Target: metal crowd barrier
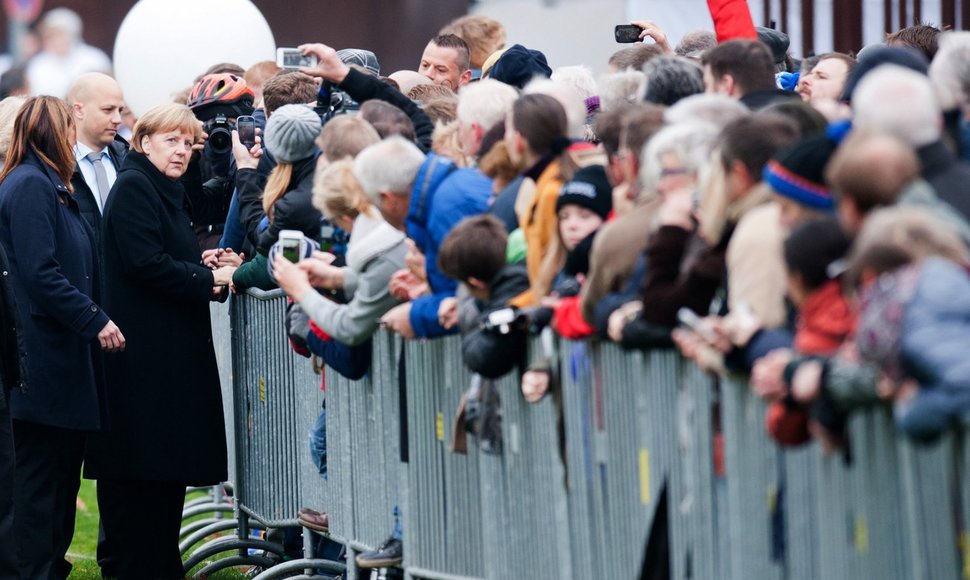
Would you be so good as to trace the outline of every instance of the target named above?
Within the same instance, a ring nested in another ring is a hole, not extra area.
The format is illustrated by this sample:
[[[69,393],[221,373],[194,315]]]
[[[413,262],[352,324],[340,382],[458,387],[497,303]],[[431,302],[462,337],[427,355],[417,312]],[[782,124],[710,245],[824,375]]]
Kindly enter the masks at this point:
[[[323,481],[308,458],[305,435],[319,411],[319,377],[310,374],[308,362],[290,353],[282,329],[280,297],[267,301],[245,295],[233,305],[233,340],[237,507],[267,525],[288,524],[301,504],[330,513],[331,536],[355,552],[373,547],[389,534],[395,505],[404,512],[405,571],[408,577],[440,580],[637,578],[643,566],[669,565],[671,578],[802,580],[819,578],[970,579],[970,433],[951,433],[934,445],[917,445],[898,437],[887,408],[857,411],[850,420],[851,462],[838,455],[824,456],[815,443],[796,450],[781,450],[764,433],[765,406],[739,377],[713,380],[672,351],[626,352],[607,344],[563,341],[559,344],[560,392],[534,405],[523,402],[516,376],[500,379],[503,449],[499,455],[480,452],[471,436],[467,456],[448,451],[456,408],[472,377],[461,363],[459,338],[403,342],[383,332],[376,336],[371,374],[361,381],[348,381],[327,370],[326,383],[329,477]],[[402,407],[407,421],[407,463],[400,459]],[[401,405],[400,360],[404,348],[405,405]],[[353,580],[359,573],[349,565],[346,577]]]

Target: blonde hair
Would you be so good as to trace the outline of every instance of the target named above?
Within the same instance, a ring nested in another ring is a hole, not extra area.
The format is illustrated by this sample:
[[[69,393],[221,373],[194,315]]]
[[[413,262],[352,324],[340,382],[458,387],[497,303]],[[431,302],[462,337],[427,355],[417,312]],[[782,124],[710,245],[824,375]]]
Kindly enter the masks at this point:
[[[271,222],[273,219],[273,207],[276,202],[285,195],[289,187],[293,174],[293,165],[289,163],[280,162],[273,169],[268,177],[262,197],[262,204],[264,212]]]
[[[438,123],[435,128],[432,141],[432,152],[451,158],[458,167],[469,167],[469,161],[463,152],[458,133],[458,122],[454,121],[446,124]]]
[[[7,152],[12,140],[14,123],[18,112],[27,98],[20,96],[10,96],[0,101],[0,167],[6,162]]]
[[[318,172],[314,178],[312,203],[323,215],[329,219],[345,216],[355,219],[359,214],[373,215],[372,205],[353,172],[354,163],[352,159],[347,158],[333,162]]]
[[[869,214],[863,228],[856,239],[849,260],[849,272],[846,278],[847,285],[851,287],[859,285],[865,272],[872,271],[879,274],[907,264],[920,262],[930,256],[943,257],[965,267],[970,265],[970,252],[956,231],[949,225],[925,210],[911,207],[892,206],[876,210]]]
[[[134,127],[131,142],[131,148],[137,152],[144,153],[142,142],[144,138],[160,133],[176,131],[192,134],[195,142],[198,143],[202,138],[202,124],[185,104],[169,103],[154,107],[139,118]]]

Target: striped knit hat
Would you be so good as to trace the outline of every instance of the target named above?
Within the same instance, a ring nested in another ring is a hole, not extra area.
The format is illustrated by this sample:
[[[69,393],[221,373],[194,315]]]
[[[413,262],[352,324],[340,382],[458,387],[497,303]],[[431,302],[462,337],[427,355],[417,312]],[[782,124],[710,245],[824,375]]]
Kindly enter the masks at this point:
[[[838,145],[823,135],[813,135],[797,142],[790,148],[781,152],[764,167],[763,179],[777,194],[790,199],[804,206],[817,210],[830,211],[834,209],[834,200],[832,192],[825,183],[824,176],[825,168]]]

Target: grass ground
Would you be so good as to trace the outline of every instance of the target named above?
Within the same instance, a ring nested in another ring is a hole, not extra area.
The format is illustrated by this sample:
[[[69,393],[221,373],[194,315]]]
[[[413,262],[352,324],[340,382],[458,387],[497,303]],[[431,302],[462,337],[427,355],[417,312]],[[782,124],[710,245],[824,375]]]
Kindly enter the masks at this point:
[[[81,488],[79,493],[74,538],[69,553],[69,557],[74,563],[74,568],[68,580],[101,580],[100,571],[95,558],[98,533],[98,512],[94,482],[87,480],[82,480]],[[242,570],[228,569],[209,576],[209,580],[238,580],[246,577]]]

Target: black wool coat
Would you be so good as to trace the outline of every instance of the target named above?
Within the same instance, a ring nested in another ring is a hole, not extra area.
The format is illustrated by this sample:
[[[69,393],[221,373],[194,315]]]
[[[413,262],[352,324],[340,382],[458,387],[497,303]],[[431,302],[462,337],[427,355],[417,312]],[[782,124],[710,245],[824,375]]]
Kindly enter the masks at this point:
[[[142,153],[129,152],[107,202],[102,233],[105,279],[104,302],[127,339],[127,351],[106,358],[108,405],[108,429],[91,440],[85,461],[87,477],[101,479],[176,481],[195,485],[214,484],[227,479],[227,452],[219,376],[212,342],[209,303],[213,298],[213,274],[199,262],[201,255],[192,220],[204,221],[210,208],[222,208],[221,198],[210,204],[189,195],[183,183],[166,178]]]

